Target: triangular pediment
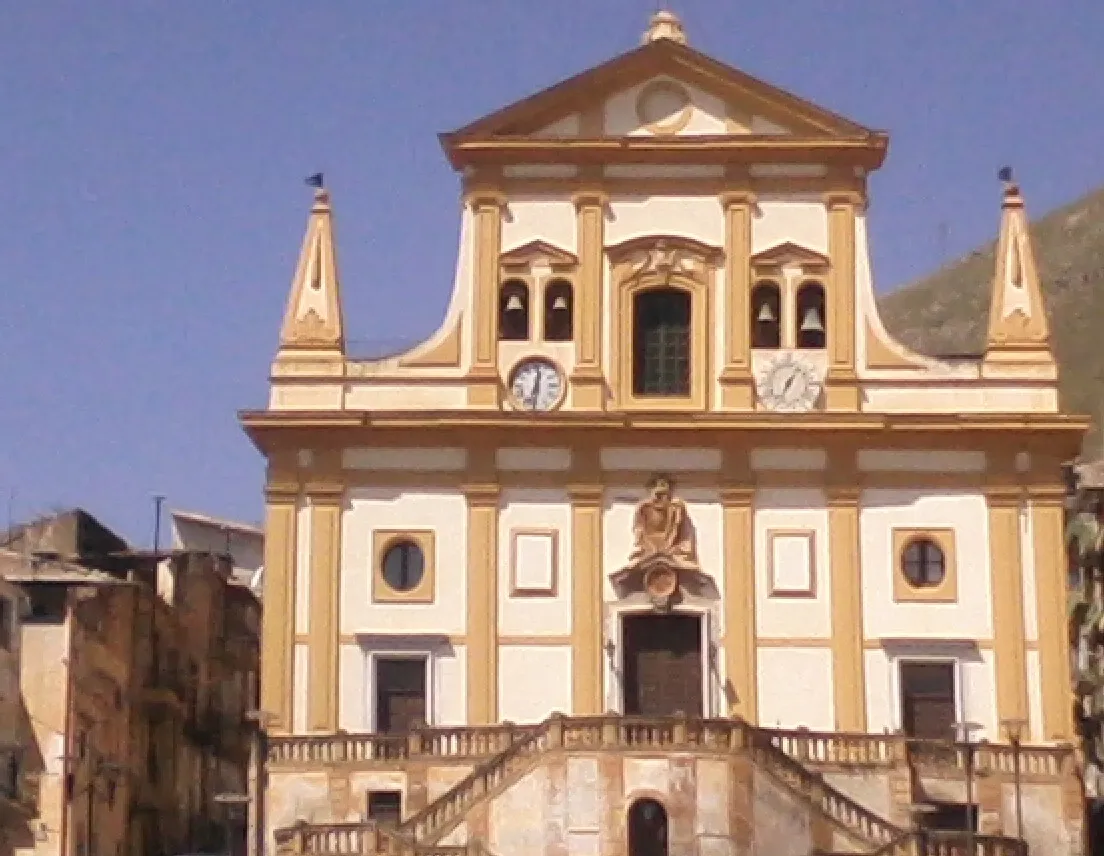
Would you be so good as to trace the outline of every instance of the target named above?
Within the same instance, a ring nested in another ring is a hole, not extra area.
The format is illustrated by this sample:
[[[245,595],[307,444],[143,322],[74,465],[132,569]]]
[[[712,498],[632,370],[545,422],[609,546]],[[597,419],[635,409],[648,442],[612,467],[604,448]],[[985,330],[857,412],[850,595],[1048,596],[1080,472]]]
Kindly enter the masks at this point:
[[[791,265],[800,267],[804,269],[825,268],[829,265],[828,257],[819,252],[793,242],[787,241],[762,250],[751,257],[752,266],[756,268],[780,268]]]
[[[554,270],[574,267],[578,263],[578,259],[573,253],[542,240],[537,239],[521,245],[501,254],[499,263],[504,267],[528,267],[539,264],[546,264]]]
[[[592,139],[654,134],[689,136],[754,137],[785,136],[820,139],[861,139],[879,137],[879,133],[760,80],[671,39],[658,39],[497,111],[441,138],[447,150],[458,144],[499,139]]]

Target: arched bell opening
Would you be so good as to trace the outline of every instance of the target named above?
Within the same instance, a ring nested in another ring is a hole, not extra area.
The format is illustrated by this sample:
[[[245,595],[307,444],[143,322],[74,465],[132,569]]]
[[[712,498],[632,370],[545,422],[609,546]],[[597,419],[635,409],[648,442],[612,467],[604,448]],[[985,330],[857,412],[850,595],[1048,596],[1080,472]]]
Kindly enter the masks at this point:
[[[795,322],[797,326],[795,333],[795,341],[798,348],[805,349],[823,349],[826,345],[825,294],[823,286],[817,281],[809,281],[802,284],[796,293],[795,308]]]
[[[527,284],[524,280],[512,279],[502,283],[499,295],[498,329],[500,341],[524,341],[530,338],[530,292]]]
[[[760,280],[751,292],[750,340],[752,349],[777,349],[781,347],[781,292],[777,283],[769,280]]]

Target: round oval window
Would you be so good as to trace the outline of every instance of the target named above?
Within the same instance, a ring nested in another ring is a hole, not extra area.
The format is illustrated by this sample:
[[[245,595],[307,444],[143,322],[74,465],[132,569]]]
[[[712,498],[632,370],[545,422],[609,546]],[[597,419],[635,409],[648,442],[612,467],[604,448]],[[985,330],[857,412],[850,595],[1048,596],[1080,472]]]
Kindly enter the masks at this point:
[[[940,546],[932,540],[924,538],[911,541],[904,549],[902,557],[902,571],[909,584],[919,588],[936,586],[943,582],[946,574],[946,562],[944,553]]]
[[[421,546],[411,541],[400,541],[391,545],[384,553],[381,570],[384,581],[395,591],[406,592],[415,588],[422,581],[425,571],[425,559]]]

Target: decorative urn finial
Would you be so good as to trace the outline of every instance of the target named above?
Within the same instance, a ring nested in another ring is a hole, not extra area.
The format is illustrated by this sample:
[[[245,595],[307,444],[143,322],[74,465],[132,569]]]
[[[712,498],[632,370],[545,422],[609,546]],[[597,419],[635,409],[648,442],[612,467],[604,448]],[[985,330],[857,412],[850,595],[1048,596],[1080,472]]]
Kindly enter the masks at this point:
[[[662,10],[656,12],[650,19],[648,28],[643,37],[643,43],[647,44],[662,39],[668,39],[683,45],[687,44],[687,37],[681,21],[673,12]]]

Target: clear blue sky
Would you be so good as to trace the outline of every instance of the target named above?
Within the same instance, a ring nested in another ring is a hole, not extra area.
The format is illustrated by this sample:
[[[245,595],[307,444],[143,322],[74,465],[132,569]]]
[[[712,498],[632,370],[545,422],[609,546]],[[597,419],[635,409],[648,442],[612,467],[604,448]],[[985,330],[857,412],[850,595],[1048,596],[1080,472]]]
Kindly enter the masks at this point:
[[[653,0],[266,0],[159,2],[15,0],[5,3],[0,31],[0,290],[0,358],[6,381],[0,435],[0,517],[13,490],[15,520],[59,506],[81,504],[138,543],[149,543],[155,492],[173,505],[248,520],[261,518],[261,460],[236,424],[236,410],[264,403],[268,367],[310,199],[302,177],[324,169],[334,197],[349,336],[388,344],[430,333],[444,312],[456,254],[458,187],[435,136],[637,45]],[[992,237],[997,221],[997,167],[1014,164],[1035,215],[1104,183],[1100,84],[1104,77],[1104,4],[1097,0],[912,0],[785,0],[672,0],[696,48],[891,135],[889,161],[873,182],[872,235],[878,288],[900,286],[939,265],[945,249],[955,256]]]

